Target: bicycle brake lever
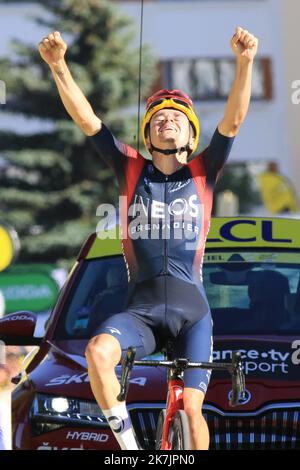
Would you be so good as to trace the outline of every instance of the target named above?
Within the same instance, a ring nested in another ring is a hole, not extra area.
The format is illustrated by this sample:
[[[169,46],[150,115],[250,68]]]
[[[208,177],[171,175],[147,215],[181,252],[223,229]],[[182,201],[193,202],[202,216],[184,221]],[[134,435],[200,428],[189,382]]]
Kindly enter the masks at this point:
[[[243,371],[243,364],[240,352],[233,352],[232,361],[232,369],[233,369],[231,373],[232,377],[232,394],[229,403],[230,406],[233,407],[243,404],[243,400],[245,400],[245,377]]]
[[[117,400],[121,402],[125,401],[126,399],[129,387],[129,380],[134,363],[134,361],[136,353],[136,348],[132,347],[130,347],[127,351],[125,356],[122,362],[122,370],[120,384],[120,392],[118,396],[117,395]]]

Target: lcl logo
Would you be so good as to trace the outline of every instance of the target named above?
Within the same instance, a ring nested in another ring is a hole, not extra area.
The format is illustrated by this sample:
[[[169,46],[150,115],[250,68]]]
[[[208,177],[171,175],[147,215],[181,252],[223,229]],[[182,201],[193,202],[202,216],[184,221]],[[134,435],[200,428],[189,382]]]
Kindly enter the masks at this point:
[[[254,233],[257,226],[257,221],[253,220],[238,220],[236,221],[231,221],[223,225],[220,229],[219,233],[222,238],[208,238],[207,243],[218,242],[222,242],[222,239],[233,242],[255,242],[257,239],[257,236],[240,238],[240,237],[233,235],[232,230],[235,226],[244,225],[249,225],[254,226]],[[291,243],[293,239],[286,239],[274,238],[273,233],[273,225],[272,221],[262,220],[261,223],[261,237],[265,242],[282,243]]]
[[[244,397],[245,397],[243,400],[239,399],[239,404],[241,405],[245,405],[249,403],[251,401],[252,395],[250,391],[246,389],[244,393]],[[231,400],[232,394],[232,390],[231,390],[228,395],[228,399]]]

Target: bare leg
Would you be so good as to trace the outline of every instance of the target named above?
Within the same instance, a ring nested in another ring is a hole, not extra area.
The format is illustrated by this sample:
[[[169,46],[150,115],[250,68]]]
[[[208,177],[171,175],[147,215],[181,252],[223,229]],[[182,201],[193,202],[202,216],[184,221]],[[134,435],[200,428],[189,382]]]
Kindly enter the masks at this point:
[[[189,388],[185,388],[183,397],[184,401],[184,408],[187,415],[189,421],[191,440],[191,450],[208,450],[209,446],[209,432],[207,424],[202,414],[202,407],[205,395],[200,390]]]
[[[122,352],[119,343],[113,336],[106,334],[102,334],[97,336],[90,341],[86,350],[86,355],[91,387],[98,404],[107,420],[114,435],[122,450],[138,450],[138,446],[136,440],[130,417],[127,410],[125,402],[118,402],[117,397],[120,391],[120,387],[119,382],[115,373],[115,368],[121,358]]]
[[[86,356],[88,364],[88,370],[92,391],[100,408],[106,410],[121,404],[117,400],[117,396],[120,391],[120,385],[115,372],[115,367],[120,361],[122,352],[118,341],[113,336],[105,334],[101,334],[92,339],[89,343],[86,352]]]

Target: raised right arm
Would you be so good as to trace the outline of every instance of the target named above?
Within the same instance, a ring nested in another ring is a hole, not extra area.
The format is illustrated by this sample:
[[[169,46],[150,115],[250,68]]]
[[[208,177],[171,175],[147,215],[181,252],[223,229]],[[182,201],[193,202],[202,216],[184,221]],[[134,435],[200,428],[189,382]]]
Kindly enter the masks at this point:
[[[38,48],[42,58],[49,66],[56,84],[62,101],[66,110],[73,120],[87,136],[92,136],[99,132],[102,125],[101,121],[95,114],[90,104],[74,80],[68,67],[65,60],[65,54],[67,49],[67,45],[57,30],[50,34],[41,41]]]

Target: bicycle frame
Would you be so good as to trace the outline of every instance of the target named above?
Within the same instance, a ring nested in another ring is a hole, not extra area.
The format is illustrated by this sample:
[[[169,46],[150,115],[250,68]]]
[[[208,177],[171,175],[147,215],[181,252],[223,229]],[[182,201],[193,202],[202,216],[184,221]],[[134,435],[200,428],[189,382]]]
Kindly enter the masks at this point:
[[[166,409],[166,418],[163,425],[162,437],[161,450],[171,450],[171,444],[169,441],[169,437],[170,425],[173,417],[177,411],[184,408],[183,401],[184,383],[182,378],[178,377],[176,378],[172,378],[168,380],[168,391]]]
[[[155,361],[151,360],[135,361],[135,356],[136,352],[135,348],[131,347],[127,350],[126,355],[122,362],[121,389],[120,393],[117,398],[121,402],[126,400],[129,386],[129,379],[133,365],[157,367],[163,366],[169,368],[168,377],[168,388],[166,408],[166,418],[163,424],[161,450],[171,450],[171,445],[169,441],[170,427],[172,420],[177,411],[184,410],[183,398],[184,386],[184,382],[181,374],[188,368],[197,368],[219,370],[227,370],[230,374],[232,378],[232,396],[230,400],[230,406],[237,406],[242,404],[239,400],[244,399],[245,393],[245,378],[242,370],[243,368],[240,352],[233,352],[232,363],[191,363],[188,359],[182,358],[176,359],[172,361]]]

